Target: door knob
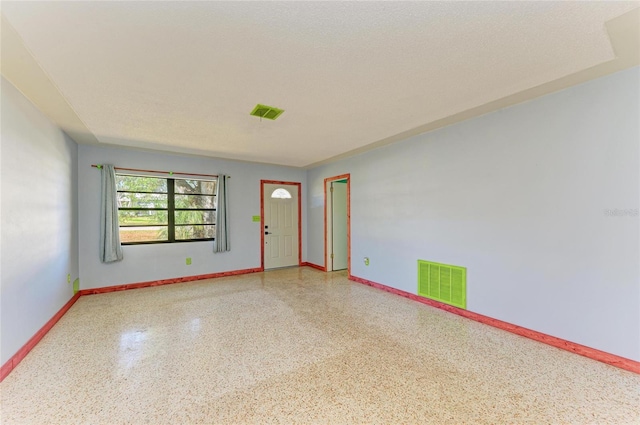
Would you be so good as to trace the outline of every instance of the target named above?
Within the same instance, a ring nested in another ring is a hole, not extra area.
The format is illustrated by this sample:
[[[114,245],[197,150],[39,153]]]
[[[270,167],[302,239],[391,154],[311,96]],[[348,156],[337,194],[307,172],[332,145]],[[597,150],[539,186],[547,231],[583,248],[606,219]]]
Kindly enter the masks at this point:
[[[267,231],[266,230],[264,234],[267,235],[271,234],[271,233]]]

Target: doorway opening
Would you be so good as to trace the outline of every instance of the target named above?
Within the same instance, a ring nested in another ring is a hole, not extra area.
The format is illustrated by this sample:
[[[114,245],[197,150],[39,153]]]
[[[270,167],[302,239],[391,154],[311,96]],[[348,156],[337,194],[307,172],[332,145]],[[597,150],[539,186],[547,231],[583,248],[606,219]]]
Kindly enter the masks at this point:
[[[330,271],[347,270],[350,277],[351,250],[350,225],[350,174],[335,176],[324,179],[324,195],[325,205],[324,218],[325,245],[324,249],[325,259],[325,270]]]
[[[266,270],[284,267],[297,266],[301,264],[302,253],[301,238],[301,182],[292,182],[261,180],[261,251],[261,269]]]

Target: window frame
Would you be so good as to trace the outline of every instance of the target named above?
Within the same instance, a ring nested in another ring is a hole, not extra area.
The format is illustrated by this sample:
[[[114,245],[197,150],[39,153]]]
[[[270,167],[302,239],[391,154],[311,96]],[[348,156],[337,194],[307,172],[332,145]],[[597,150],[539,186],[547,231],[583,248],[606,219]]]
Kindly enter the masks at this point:
[[[146,245],[157,244],[178,243],[199,242],[214,241],[215,237],[208,238],[186,239],[176,239],[175,234],[176,227],[187,226],[217,226],[217,223],[209,224],[196,223],[180,224],[175,224],[175,212],[180,211],[216,211],[217,208],[175,208],[175,199],[176,195],[197,196],[209,196],[214,198],[215,205],[217,207],[216,194],[194,193],[175,193],[175,180],[181,180],[204,181],[208,182],[215,181],[217,190],[217,179],[201,179],[187,178],[161,177],[153,175],[139,175],[123,173],[116,173],[116,177],[120,176],[145,178],[154,178],[165,180],[167,184],[167,192],[131,191],[133,190],[116,190],[117,193],[130,193],[159,194],[167,196],[167,208],[158,208],[122,207],[118,206],[118,212],[123,211],[167,211],[167,224],[129,225],[121,225],[118,213],[118,231],[124,227],[167,227],[167,240],[121,242],[121,245]]]

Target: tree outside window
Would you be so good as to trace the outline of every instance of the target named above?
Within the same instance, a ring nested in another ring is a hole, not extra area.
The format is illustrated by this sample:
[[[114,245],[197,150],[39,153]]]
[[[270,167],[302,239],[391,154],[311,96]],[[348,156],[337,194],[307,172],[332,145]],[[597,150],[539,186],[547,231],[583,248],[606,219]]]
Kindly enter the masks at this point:
[[[118,174],[116,178],[116,186],[118,193],[120,236],[122,244],[161,243],[213,240],[215,236],[215,217],[217,204],[215,195],[217,182],[213,180],[203,180],[164,178]]]

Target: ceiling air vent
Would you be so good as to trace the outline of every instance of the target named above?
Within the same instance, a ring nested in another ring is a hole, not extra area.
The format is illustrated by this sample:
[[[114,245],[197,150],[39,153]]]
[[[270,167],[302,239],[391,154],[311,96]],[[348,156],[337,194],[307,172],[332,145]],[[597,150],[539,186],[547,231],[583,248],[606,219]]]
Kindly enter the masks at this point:
[[[433,299],[448,304],[464,309],[466,309],[466,268],[462,267],[418,260],[418,295]]]
[[[284,110],[270,106],[258,104],[256,106],[250,114],[250,115],[255,116],[262,118],[273,120],[277,119],[284,111]]]

